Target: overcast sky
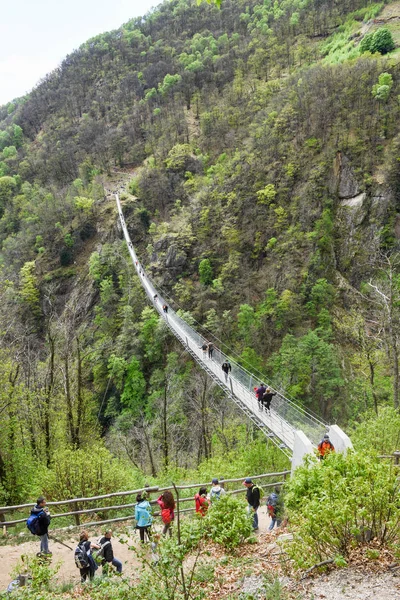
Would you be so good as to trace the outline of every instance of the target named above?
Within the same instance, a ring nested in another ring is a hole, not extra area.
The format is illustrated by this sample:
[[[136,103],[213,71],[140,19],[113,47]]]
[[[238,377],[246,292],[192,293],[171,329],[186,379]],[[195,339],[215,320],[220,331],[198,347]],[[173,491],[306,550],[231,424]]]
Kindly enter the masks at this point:
[[[8,0],[1,9],[0,20],[0,106],[30,91],[40,79],[59,65],[64,57],[90,38],[103,32],[115,29],[133,17],[145,15],[152,7],[160,4],[162,0]]]

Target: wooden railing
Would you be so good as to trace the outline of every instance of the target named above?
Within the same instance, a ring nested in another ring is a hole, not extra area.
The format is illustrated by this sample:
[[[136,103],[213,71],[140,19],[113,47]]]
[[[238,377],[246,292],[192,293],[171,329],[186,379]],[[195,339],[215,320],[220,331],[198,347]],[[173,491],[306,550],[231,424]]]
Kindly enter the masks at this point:
[[[397,465],[399,465],[400,463],[400,451],[396,451],[389,455],[382,455],[378,456],[378,458],[383,459],[390,459],[395,461],[393,462]]]
[[[138,489],[118,492],[85,498],[77,498],[58,501],[51,501],[47,502],[47,506],[73,505],[76,509],[71,511],[52,514],[52,520],[73,516],[75,520],[75,525],[67,528],[82,526],[80,516],[95,513],[107,513],[113,511],[119,511],[134,508],[136,502],[131,503],[106,506],[97,506],[93,508],[85,509],[79,509],[79,505],[117,497],[135,496],[139,493],[146,491],[148,495],[152,493],[162,494],[166,490],[174,491],[173,485],[166,487],[151,486]],[[1,525],[5,531],[8,527],[13,527],[26,521],[27,515],[23,519],[5,520],[5,514],[27,509],[32,509],[34,502],[19,505],[0,507]],[[265,488],[270,488],[276,485],[283,485],[290,471],[284,471],[280,472],[251,476],[251,480],[270,479],[274,479],[274,481],[261,484],[260,487]],[[132,520],[135,516],[131,515],[108,519],[110,518],[83,523],[85,527]],[[205,487],[210,487],[211,483],[207,482],[176,486],[177,490],[181,491]],[[225,487],[229,487],[229,484],[241,483],[247,475],[242,477],[233,479],[221,479],[220,484]],[[185,497],[179,499],[179,503],[192,502],[192,507],[180,510],[180,512],[189,512],[194,510],[194,501],[193,496]],[[245,488],[241,487],[238,489],[226,490],[228,494],[236,494],[245,492]],[[157,500],[150,500],[150,504],[155,505]]]

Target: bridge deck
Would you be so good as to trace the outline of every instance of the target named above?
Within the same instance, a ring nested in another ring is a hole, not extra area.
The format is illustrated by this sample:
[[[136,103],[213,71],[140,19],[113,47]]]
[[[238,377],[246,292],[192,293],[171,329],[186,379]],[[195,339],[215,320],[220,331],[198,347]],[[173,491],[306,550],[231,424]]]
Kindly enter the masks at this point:
[[[314,445],[318,443],[326,429],[325,424],[284,396],[279,390],[273,398],[270,413],[260,411],[253,388],[260,383],[260,377],[253,375],[215,346],[212,359],[208,358],[201,348],[205,339],[186,322],[169,306],[167,315],[163,311],[162,306],[167,303],[152,283],[142,266],[133,247],[126,225],[118,195],[116,195],[119,217],[124,235],[133,264],[152,305],[164,320],[170,329],[196,361],[244,412],[265,434],[269,438],[289,456],[293,450],[295,433],[297,429],[302,430]],[[232,366],[232,371],[227,379],[220,365],[228,359]]]

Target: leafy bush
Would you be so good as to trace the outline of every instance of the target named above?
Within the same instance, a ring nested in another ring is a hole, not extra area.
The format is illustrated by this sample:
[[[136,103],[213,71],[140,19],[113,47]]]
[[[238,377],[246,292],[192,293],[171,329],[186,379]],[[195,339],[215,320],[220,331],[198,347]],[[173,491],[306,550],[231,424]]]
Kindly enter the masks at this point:
[[[398,483],[394,466],[379,460],[376,456],[363,453],[350,453],[346,456],[338,453],[330,455],[323,463],[317,464],[310,459],[307,464],[297,469],[294,476],[288,484],[285,498],[290,519],[295,531],[293,543],[286,549],[299,567],[307,567],[329,558],[346,557],[354,546],[374,538],[381,544],[394,542],[398,535],[400,519],[400,509],[398,501]]]
[[[199,267],[199,272],[200,282],[204,285],[208,285],[212,283],[213,277],[213,270],[209,259],[204,259],[200,262]]]
[[[206,534],[214,541],[231,551],[242,543],[251,536],[252,530],[252,517],[248,514],[243,502],[235,497],[225,495],[219,501],[214,503],[204,519]]]
[[[360,51],[363,53],[367,51],[372,53],[376,53],[385,54],[391,51],[395,48],[395,44],[391,33],[388,29],[383,27],[378,29],[375,33],[365,35],[363,39],[360,44]]]
[[[385,407],[380,407],[378,416],[373,412],[365,414],[361,423],[358,424],[351,436],[354,446],[360,451],[370,452],[374,451],[380,454],[391,454],[400,448],[400,415],[398,411],[392,407],[387,406]]]

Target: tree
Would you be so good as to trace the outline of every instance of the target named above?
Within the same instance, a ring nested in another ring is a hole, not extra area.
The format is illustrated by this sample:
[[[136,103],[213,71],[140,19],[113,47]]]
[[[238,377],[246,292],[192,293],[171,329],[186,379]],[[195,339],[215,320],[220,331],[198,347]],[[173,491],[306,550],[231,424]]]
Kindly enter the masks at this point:
[[[372,95],[378,100],[386,102],[388,100],[390,92],[392,88],[393,84],[393,79],[391,74],[385,72],[379,75],[378,83],[372,87]]]
[[[379,319],[379,323],[387,343],[388,356],[391,362],[392,367],[393,385],[393,405],[397,410],[399,406],[400,383],[399,360],[400,350],[399,346],[400,338],[400,276],[398,269],[400,262],[400,255],[396,253],[391,256],[383,256],[381,259],[379,277],[375,281],[371,280],[368,285],[371,289],[372,297],[378,309]]]
[[[374,53],[378,52],[382,54],[385,54],[391,51],[395,48],[395,44],[393,39],[392,34],[387,28],[380,28],[373,34],[370,51]]]
[[[206,286],[211,284],[213,280],[213,271],[210,260],[208,259],[203,259],[199,264],[199,272],[200,282],[204,285]]]
[[[27,306],[34,317],[38,317],[40,314],[40,294],[37,279],[35,272],[35,261],[29,261],[24,264],[20,271],[20,296],[23,303]]]

